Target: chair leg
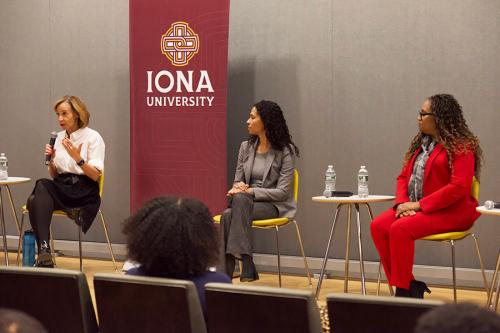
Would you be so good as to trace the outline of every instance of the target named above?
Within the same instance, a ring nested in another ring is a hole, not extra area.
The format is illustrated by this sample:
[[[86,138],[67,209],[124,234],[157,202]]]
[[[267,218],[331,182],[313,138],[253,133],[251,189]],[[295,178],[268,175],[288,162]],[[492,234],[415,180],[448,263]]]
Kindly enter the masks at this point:
[[[52,260],[53,260],[55,266],[57,265],[56,262],[55,247],[54,243],[54,239],[52,231],[52,223],[49,228],[50,241],[51,251]]]
[[[489,295],[489,289],[487,280],[484,268],[484,265],[482,257],[480,251],[478,237],[473,233],[470,235],[473,237],[475,244],[476,250],[480,264],[481,271],[484,285],[487,296]]]
[[[301,237],[299,228],[297,222],[294,220],[292,220],[295,226],[298,240],[301,252],[303,258],[307,276],[308,278],[309,286],[312,287],[312,283],[310,270],[308,264],[307,259],[305,255],[303,244]]]
[[[118,270],[115,259],[114,254],[111,243],[109,237],[107,228],[103,214],[101,210],[99,208],[99,213],[103,227],[105,235],[108,245],[111,257],[114,267],[114,268],[116,272]]]
[[[382,266],[381,261],[379,261],[378,268],[377,287],[377,291],[376,295],[379,296],[380,294],[380,290]],[[389,282],[388,280],[387,283],[387,284],[389,291],[390,296],[394,296],[394,291],[392,287]]]
[[[281,268],[280,252],[279,243],[278,230],[279,230],[278,226],[275,226],[276,238],[277,256],[278,268],[279,282],[279,286],[281,289],[282,285]]]
[[[79,252],[79,257],[80,267],[80,271],[83,272],[83,268],[82,251],[82,229],[80,225],[78,225],[78,234]]]
[[[377,285],[377,291],[376,295],[379,296],[380,294],[381,275],[381,263],[379,260],[378,268]]]
[[[453,286],[453,295],[454,303],[457,303],[456,281],[456,276],[455,259],[455,255],[454,240],[450,240],[451,249],[452,263],[452,268]]]
[[[16,265],[19,266],[20,260],[21,245],[22,237],[23,226],[25,214],[24,210],[22,213],[22,217],[19,231],[20,237],[19,235],[18,244],[16,260]]]

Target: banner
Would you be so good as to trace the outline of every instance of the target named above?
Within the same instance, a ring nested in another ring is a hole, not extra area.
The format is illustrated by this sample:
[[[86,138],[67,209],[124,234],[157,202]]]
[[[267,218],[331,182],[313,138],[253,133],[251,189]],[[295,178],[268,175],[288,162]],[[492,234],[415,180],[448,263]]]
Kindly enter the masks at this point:
[[[213,214],[222,212],[226,205],[226,139],[227,65],[229,0],[129,0],[130,26],[129,42],[130,54],[130,118],[131,142],[130,161],[131,183],[131,209],[133,213],[146,201],[158,195],[177,195],[197,198],[206,204]]]

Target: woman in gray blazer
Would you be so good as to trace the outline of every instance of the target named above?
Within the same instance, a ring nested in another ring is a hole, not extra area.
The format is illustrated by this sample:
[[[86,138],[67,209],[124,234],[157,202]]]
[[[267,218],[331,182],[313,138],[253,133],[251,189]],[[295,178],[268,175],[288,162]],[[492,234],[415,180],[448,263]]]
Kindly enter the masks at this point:
[[[295,163],[295,156],[299,156],[299,150],[293,142],[281,109],[277,103],[262,100],[252,107],[247,123],[249,135],[249,139],[241,144],[239,152],[233,187],[226,193],[230,199],[229,208],[224,211],[221,218],[222,244],[224,253],[226,273],[231,277],[234,270],[236,257],[242,261],[243,266],[240,281],[253,281],[259,279],[252,257],[251,225],[253,220],[266,219],[281,217],[294,217],[296,210],[292,186]]]

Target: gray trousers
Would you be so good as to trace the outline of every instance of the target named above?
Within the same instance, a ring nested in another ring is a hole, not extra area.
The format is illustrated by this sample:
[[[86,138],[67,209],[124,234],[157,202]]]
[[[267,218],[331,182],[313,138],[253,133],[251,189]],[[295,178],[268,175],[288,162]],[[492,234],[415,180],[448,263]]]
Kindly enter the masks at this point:
[[[231,197],[228,209],[224,211],[221,217],[221,231],[222,235],[221,240],[222,249],[221,253],[224,254],[220,257],[225,257],[225,254],[231,254],[239,259],[244,254],[252,256],[252,237],[251,226],[253,220],[276,218],[279,216],[278,210],[271,202],[255,202],[252,196],[244,193],[239,193]]]

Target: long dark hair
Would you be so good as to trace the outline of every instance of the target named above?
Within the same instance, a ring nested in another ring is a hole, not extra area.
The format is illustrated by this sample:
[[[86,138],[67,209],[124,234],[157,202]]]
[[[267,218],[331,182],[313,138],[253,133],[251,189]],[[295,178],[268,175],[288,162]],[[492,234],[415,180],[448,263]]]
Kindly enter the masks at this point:
[[[449,160],[450,167],[451,169],[454,154],[462,154],[468,151],[472,151],[475,159],[475,170],[474,174],[477,180],[479,180],[483,157],[482,150],[480,146],[479,139],[470,131],[463,115],[462,108],[454,96],[447,94],[438,94],[427,98],[431,104],[431,110],[434,115],[437,129],[438,139],[445,149]],[[418,133],[413,139],[405,156],[405,163],[408,163],[417,149],[422,145],[423,133]]]
[[[299,149],[292,140],[292,137],[289,132],[282,110],[278,104],[272,101],[262,100],[254,105],[264,125],[265,133],[273,149],[282,151],[285,147],[289,148],[292,154],[299,156]],[[259,136],[254,135],[250,135],[249,142],[252,144],[256,142]]]

